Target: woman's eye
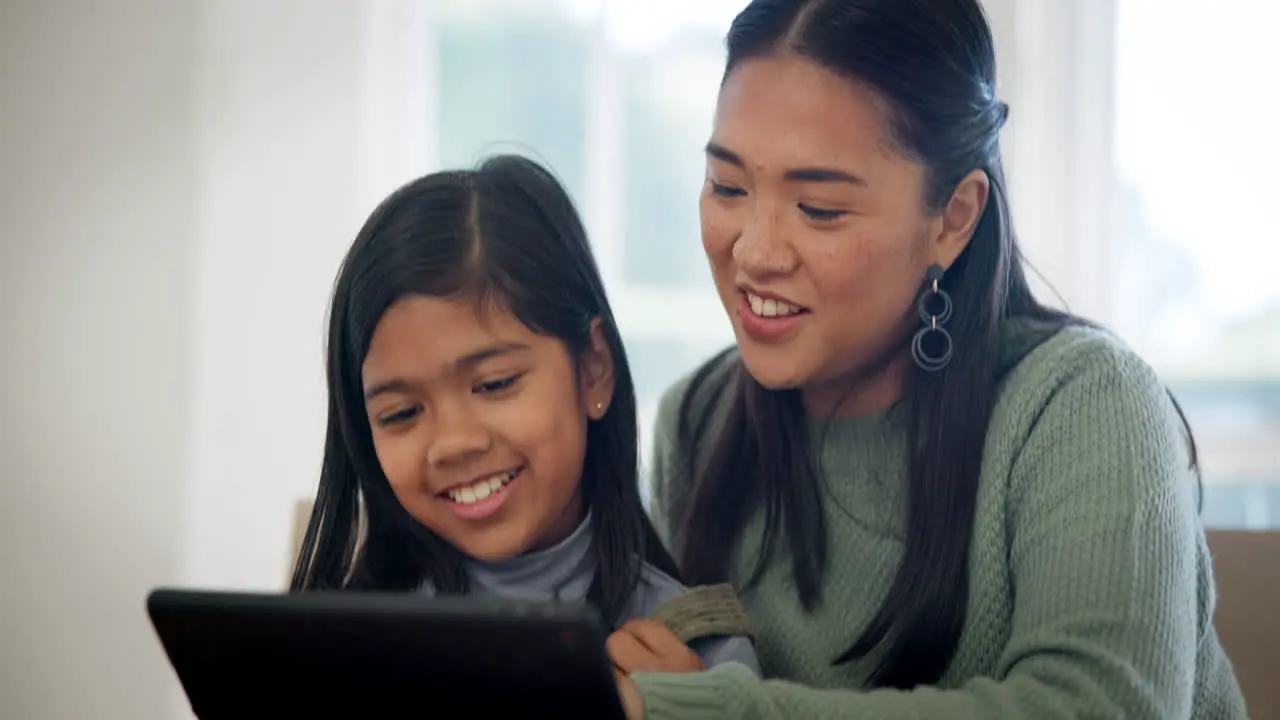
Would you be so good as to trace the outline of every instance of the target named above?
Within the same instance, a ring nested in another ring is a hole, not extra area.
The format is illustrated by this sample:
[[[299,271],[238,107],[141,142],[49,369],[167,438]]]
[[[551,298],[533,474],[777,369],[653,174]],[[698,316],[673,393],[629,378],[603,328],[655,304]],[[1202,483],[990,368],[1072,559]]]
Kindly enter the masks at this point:
[[[521,376],[519,374],[501,379],[480,383],[475,386],[474,390],[477,394],[486,395],[494,395],[510,388],[514,386]]]
[[[409,421],[416,417],[421,411],[421,406],[413,406],[379,417],[377,421],[380,426],[385,427]]]
[[[801,203],[798,206],[801,211],[812,220],[823,222],[828,222],[833,221],[847,214],[847,211],[821,209]]]
[[[710,183],[713,194],[723,197],[732,198],[742,197],[746,195],[746,191],[740,188],[715,182],[710,180]]]

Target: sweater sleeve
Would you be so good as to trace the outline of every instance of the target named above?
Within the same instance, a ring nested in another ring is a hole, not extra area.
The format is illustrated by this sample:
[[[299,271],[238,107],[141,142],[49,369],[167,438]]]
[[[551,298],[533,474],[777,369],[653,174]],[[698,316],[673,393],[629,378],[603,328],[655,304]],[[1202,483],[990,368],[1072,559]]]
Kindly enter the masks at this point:
[[[1113,342],[1099,342],[1063,361],[1035,421],[1015,455],[1008,484],[1009,559],[1016,597],[1011,634],[991,677],[976,678],[955,689],[922,687],[911,690],[818,690],[779,680],[761,681],[733,663],[699,674],[635,674],[649,718],[874,718],[884,720],[1011,718],[1183,718],[1191,716],[1197,642],[1207,623],[1197,597],[1197,557],[1200,530],[1194,507],[1194,484],[1177,415],[1160,382],[1146,365]]]

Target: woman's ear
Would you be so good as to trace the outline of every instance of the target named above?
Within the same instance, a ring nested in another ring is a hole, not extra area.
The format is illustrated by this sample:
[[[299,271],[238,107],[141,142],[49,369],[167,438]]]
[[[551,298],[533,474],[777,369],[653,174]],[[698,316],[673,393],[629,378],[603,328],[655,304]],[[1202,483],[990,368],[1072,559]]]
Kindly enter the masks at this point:
[[[957,186],[951,197],[942,210],[931,250],[931,263],[935,263],[944,268],[950,268],[970,242],[989,200],[990,181],[985,171],[975,168]]]
[[[589,347],[579,360],[579,368],[581,387],[581,396],[585,404],[584,411],[591,420],[599,420],[605,415],[610,405],[615,387],[614,358],[605,334],[602,318],[596,317],[591,322],[589,333]]]

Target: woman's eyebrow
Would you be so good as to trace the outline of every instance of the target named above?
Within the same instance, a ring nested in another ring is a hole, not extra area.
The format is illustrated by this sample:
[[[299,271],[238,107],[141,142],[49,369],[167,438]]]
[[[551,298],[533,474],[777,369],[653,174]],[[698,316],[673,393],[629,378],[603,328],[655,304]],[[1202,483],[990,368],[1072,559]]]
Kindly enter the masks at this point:
[[[840,182],[864,187],[867,183],[864,179],[847,171],[835,168],[823,167],[800,167],[787,170],[783,175],[786,180],[794,182]],[[739,154],[713,141],[708,143],[705,149],[707,155],[715,159],[746,170],[746,164]]]

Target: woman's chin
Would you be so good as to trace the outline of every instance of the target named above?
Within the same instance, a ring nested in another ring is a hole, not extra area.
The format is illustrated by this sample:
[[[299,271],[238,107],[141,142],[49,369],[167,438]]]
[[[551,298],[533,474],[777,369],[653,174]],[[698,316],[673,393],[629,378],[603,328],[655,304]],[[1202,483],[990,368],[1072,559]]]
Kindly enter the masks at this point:
[[[755,381],[766,389],[777,391],[794,389],[805,385],[806,374],[797,371],[801,369],[795,361],[795,353],[781,352],[769,347],[754,347],[740,343],[739,347],[742,361],[748,372]]]

